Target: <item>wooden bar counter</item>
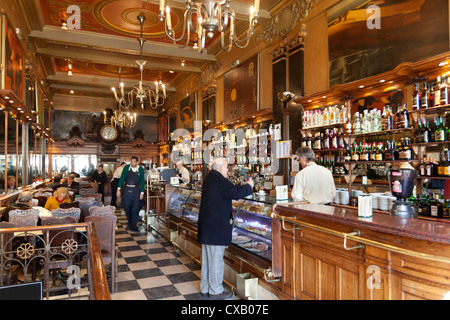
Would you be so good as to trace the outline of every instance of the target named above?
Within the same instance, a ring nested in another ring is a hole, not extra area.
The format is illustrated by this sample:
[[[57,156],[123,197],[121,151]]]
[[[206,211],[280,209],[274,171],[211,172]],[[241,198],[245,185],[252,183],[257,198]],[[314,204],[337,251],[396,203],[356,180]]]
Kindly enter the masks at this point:
[[[450,223],[415,219],[405,219],[375,212],[371,218],[358,218],[358,210],[320,205],[294,203],[274,205],[272,217],[272,252],[273,276],[281,278],[281,289],[278,297],[285,299],[349,299],[366,300],[377,299],[389,300],[412,299],[449,299],[450,291]]]

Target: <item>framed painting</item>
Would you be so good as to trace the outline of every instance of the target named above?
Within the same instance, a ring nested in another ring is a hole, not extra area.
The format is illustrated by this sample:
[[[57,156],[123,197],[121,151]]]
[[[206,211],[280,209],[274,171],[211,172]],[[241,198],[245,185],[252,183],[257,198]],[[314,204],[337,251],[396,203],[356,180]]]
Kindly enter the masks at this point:
[[[182,129],[186,129],[191,132],[192,131],[194,131],[194,121],[196,120],[197,98],[197,92],[196,92],[187,97],[180,102],[180,128]]]
[[[418,61],[449,51],[449,0],[443,0],[344,0],[327,10],[328,26],[329,64],[329,85],[342,84],[366,78],[374,75],[393,70],[401,63]]]
[[[224,76],[224,118],[231,121],[241,118],[254,113],[258,110],[258,82],[259,72],[258,55],[256,55],[251,58],[240,65],[227,72]]]
[[[4,89],[11,90],[24,102],[25,94],[25,84],[26,78],[24,64],[24,52],[15,31],[13,27],[9,22],[6,16],[2,16],[5,43],[4,62],[5,69],[4,78]]]

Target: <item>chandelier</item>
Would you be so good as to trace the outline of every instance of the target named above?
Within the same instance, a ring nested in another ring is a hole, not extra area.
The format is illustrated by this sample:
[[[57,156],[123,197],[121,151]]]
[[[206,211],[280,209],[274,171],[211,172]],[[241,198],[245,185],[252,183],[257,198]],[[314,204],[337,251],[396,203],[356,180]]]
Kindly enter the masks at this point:
[[[116,101],[119,105],[119,108],[127,109],[131,109],[135,107],[134,103],[135,98],[142,111],[149,107],[151,111],[155,111],[164,104],[166,96],[166,91],[165,84],[163,84],[161,80],[155,82],[155,91],[150,86],[143,84],[143,74],[144,68],[147,63],[147,61],[143,59],[143,47],[146,40],[143,37],[143,25],[147,17],[141,15],[137,17],[140,23],[140,38],[138,39],[140,46],[140,60],[135,61],[139,68],[140,72],[140,80],[138,84],[134,85],[130,91],[125,95],[124,83],[121,80],[121,68],[119,68],[119,91],[114,86],[112,89]],[[162,90],[162,98],[160,98],[160,86]]]
[[[111,109],[106,109],[110,112],[109,113],[108,115],[106,111],[102,112],[104,113],[104,122],[106,125],[110,125],[124,129],[125,128],[131,128],[135,127],[137,116],[135,112],[133,115],[128,112],[122,112],[119,106],[119,111],[114,111],[113,113]]]
[[[231,9],[229,0],[204,0],[204,2],[196,2],[186,1],[186,8],[184,14],[182,34],[177,38],[175,32],[172,28],[170,10],[169,6],[165,6],[165,0],[160,0],[159,16],[161,21],[164,21],[166,35],[176,44],[186,38],[186,42],[180,45],[181,49],[185,47],[189,44],[191,33],[192,32],[197,36],[198,42],[194,44],[194,48],[197,48],[200,53],[204,51],[206,37],[213,38],[216,32],[220,32],[221,40],[221,46],[224,51],[231,51],[233,43],[239,48],[244,48],[248,46],[250,39],[254,32],[254,27],[258,20],[260,0],[255,0],[254,6],[250,6],[249,25],[246,36],[243,40],[238,38],[235,31],[235,11]],[[229,25],[229,36],[227,46],[225,43],[225,33]],[[195,27],[193,23],[196,19]]]

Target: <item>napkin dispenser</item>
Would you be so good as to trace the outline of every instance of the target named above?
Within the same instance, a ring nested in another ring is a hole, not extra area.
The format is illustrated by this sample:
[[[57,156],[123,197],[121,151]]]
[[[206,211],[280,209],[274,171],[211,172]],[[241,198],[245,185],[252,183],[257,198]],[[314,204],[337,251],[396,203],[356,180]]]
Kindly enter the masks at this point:
[[[362,194],[358,196],[358,216],[360,217],[369,218],[367,217],[372,217],[373,213],[372,206],[372,196],[369,194]]]

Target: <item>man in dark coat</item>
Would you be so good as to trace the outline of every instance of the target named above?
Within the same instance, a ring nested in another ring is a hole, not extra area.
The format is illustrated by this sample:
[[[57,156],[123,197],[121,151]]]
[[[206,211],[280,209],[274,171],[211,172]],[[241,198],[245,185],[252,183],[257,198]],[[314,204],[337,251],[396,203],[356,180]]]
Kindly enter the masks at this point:
[[[227,179],[228,175],[228,167],[225,159],[221,158],[216,158],[213,163],[211,171],[204,180],[202,188],[202,192],[198,223],[198,239],[202,246],[201,291],[202,295],[217,299],[226,299],[231,297],[231,293],[224,291],[223,285],[224,261],[223,259],[225,247],[231,244],[232,236],[232,200],[238,200],[252,194],[253,182],[251,179],[243,186],[234,185]]]

